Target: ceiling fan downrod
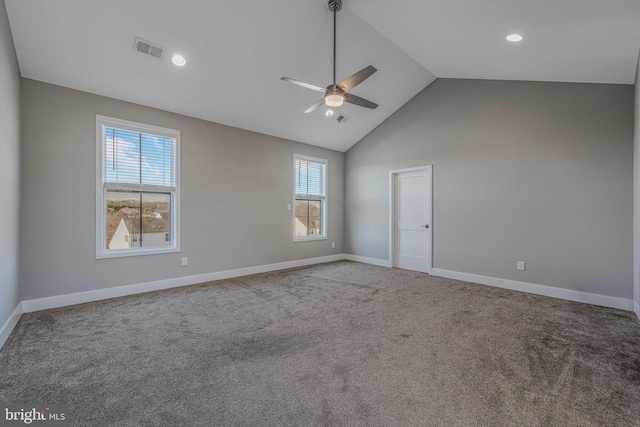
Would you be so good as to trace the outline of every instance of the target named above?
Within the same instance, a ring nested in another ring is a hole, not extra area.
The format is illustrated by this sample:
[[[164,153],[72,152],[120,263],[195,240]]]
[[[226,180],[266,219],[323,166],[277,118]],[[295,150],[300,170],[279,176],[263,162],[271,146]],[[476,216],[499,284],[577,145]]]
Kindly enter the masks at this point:
[[[337,12],[341,11],[342,5],[342,0],[328,0],[328,6],[329,10],[333,13],[334,22],[333,23],[333,67],[333,88],[334,92],[337,88],[336,81],[336,47],[337,41],[336,43]]]

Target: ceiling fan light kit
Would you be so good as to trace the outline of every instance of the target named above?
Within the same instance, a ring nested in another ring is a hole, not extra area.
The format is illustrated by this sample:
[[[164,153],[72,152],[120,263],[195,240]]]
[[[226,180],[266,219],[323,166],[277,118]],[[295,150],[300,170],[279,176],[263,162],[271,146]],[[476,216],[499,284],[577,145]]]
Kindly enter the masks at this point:
[[[332,94],[328,95],[324,98],[325,104],[329,107],[335,108],[338,107],[342,106],[344,102],[344,99],[342,95],[338,94]]]
[[[322,92],[326,95],[306,110],[305,113],[311,113],[324,104],[332,108],[336,108],[342,106],[345,102],[371,109],[375,109],[379,106],[372,102],[348,93],[348,91],[354,88],[365,80],[378,70],[370,65],[361,70],[339,83],[336,83],[336,34],[337,12],[341,10],[342,6],[342,0],[328,0],[328,8],[333,14],[334,21],[333,34],[333,84],[328,86],[326,89],[315,85],[286,77],[282,77],[281,80],[309,89]]]

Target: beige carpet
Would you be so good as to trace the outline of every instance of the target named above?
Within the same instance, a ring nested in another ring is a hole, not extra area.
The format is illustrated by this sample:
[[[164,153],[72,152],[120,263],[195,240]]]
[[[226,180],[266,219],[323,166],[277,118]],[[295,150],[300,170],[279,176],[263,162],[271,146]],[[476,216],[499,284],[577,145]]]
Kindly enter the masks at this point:
[[[632,313],[530,295],[414,273],[345,261],[236,279],[24,315],[0,354],[0,403],[69,404],[73,426],[341,426],[623,426],[640,425],[640,324]]]

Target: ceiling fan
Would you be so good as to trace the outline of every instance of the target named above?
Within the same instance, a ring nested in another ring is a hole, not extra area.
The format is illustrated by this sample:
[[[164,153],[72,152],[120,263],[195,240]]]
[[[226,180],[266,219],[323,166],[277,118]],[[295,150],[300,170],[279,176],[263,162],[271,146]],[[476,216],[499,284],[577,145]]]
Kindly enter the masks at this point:
[[[342,0],[329,0],[328,3],[329,10],[333,13],[334,21],[334,29],[333,33],[334,37],[333,50],[333,84],[325,88],[301,81],[282,76],[281,80],[309,89],[325,93],[324,97],[315,103],[304,112],[309,113],[314,111],[323,104],[333,108],[341,106],[345,102],[367,108],[374,109],[379,105],[372,102],[349,93],[348,92],[364,81],[378,70],[370,65],[352,75],[341,82],[336,84],[336,22],[337,12],[341,10],[342,6]]]

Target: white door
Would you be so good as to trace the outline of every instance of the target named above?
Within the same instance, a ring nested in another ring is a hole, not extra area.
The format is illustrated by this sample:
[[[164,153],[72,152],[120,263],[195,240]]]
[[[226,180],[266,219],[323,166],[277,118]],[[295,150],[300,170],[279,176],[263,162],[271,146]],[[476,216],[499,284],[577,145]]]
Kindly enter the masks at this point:
[[[395,195],[395,213],[394,217],[395,229],[394,243],[395,251],[395,267],[429,273],[431,272],[431,168],[427,167],[423,169],[395,173]]]

